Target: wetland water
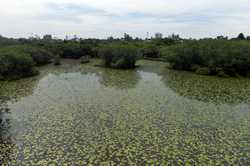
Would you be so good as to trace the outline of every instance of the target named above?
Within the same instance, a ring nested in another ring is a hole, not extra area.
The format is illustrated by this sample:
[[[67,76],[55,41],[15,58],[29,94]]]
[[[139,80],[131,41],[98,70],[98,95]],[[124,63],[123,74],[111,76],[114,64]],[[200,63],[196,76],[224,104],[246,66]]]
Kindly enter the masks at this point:
[[[165,64],[160,62],[138,61],[140,66],[135,70],[124,71],[100,68],[94,66],[95,61],[83,66],[75,61],[63,61],[62,66],[55,67],[51,65],[41,68],[41,76],[10,82],[0,82],[0,165],[100,165],[163,165],[181,165],[185,163],[191,165],[250,165],[250,79],[236,78],[223,78],[200,76],[188,72],[172,71],[167,69]]]

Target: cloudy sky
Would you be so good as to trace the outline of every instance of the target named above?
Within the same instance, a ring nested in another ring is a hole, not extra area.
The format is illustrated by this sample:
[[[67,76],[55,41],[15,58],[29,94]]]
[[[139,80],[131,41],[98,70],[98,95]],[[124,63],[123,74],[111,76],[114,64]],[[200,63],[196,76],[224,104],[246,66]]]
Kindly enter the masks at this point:
[[[44,35],[45,34],[52,34],[63,39],[67,35],[76,35],[85,38],[95,37],[100,38],[105,38],[109,36],[121,37],[125,31],[133,36],[146,37],[147,31],[152,35],[157,32],[161,32],[166,36],[172,33],[180,34],[183,37],[193,37],[197,38],[210,36],[225,35],[232,37],[236,36],[240,32],[250,35],[250,0],[6,0],[0,0],[0,34],[4,36],[13,37],[26,37],[32,34]]]

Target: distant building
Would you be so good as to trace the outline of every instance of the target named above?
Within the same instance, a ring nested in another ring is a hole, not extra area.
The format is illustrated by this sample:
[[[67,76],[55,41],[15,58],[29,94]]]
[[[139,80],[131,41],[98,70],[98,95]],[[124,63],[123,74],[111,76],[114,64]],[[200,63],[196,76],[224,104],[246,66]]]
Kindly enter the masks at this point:
[[[78,35],[74,35],[72,39],[74,41],[79,41],[80,39],[76,36]]]
[[[52,40],[52,35],[48,34],[47,34],[43,36],[43,40]]]
[[[127,41],[132,41],[133,40],[132,36],[128,35],[130,34],[124,33],[124,40]]]
[[[70,40],[70,37],[67,35],[66,35],[64,40],[66,41]]]
[[[172,35],[168,36],[169,39],[173,39],[173,40],[177,41],[181,40],[180,36],[178,34],[174,34],[174,32]]]
[[[228,40],[228,37],[226,36],[217,36],[217,39],[220,40]]]
[[[31,34],[31,37],[30,35],[29,40],[40,40],[40,39],[39,35],[35,34]]]
[[[162,39],[163,38],[163,34],[158,32],[158,33],[155,34],[155,38],[158,39]]]
[[[106,39],[109,41],[113,41],[114,40],[113,36],[111,36]]]

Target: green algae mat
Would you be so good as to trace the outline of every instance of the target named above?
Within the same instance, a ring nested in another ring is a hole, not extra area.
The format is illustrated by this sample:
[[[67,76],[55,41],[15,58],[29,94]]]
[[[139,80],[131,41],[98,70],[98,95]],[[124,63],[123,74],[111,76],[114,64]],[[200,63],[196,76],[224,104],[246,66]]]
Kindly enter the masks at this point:
[[[160,62],[138,61],[139,67],[135,70],[116,70],[100,68],[95,66],[96,60],[86,65],[82,65],[75,61],[63,61],[63,66],[55,67],[51,65],[41,68],[41,76],[10,82],[0,82],[0,165],[143,165],[250,165],[250,78],[223,78],[200,76],[187,72],[174,71],[166,69],[166,64]]]

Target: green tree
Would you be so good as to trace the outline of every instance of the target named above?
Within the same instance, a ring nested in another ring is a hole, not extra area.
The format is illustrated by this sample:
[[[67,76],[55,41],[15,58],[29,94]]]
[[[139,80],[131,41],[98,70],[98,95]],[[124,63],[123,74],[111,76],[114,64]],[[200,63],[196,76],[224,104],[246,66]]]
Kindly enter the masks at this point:
[[[237,38],[240,40],[245,40],[246,39],[244,34],[242,33],[240,33]]]
[[[132,41],[133,39],[129,34],[125,33],[124,34],[124,40],[127,41]]]

